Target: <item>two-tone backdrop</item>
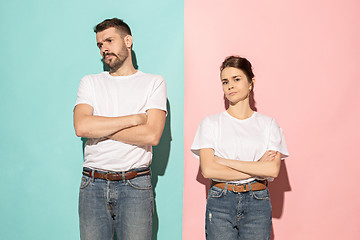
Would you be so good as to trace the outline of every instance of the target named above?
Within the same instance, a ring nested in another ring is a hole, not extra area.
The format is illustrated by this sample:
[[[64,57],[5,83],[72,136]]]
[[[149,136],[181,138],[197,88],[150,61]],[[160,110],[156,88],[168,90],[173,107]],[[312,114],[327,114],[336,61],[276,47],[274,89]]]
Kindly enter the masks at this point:
[[[184,60],[183,53],[183,1],[68,1],[49,1],[45,0],[25,1],[14,0],[0,2],[0,32],[1,36],[0,57],[1,74],[0,87],[1,117],[1,131],[2,135],[0,148],[1,170],[0,239],[79,239],[78,214],[77,215],[78,195],[83,159],[81,139],[76,137],[73,128],[72,117],[79,81],[84,75],[97,73],[104,70],[96,43],[93,27],[106,18],[118,17],[123,19],[132,27],[137,68],[144,72],[164,75],[168,85],[168,106],[169,112],[163,137],[160,144],[154,151],[153,182],[156,195],[156,208],[154,222],[154,239],[167,239],[171,236],[182,236],[183,145]]]
[[[72,114],[79,82],[84,75],[101,72],[103,68],[95,40],[94,26],[106,18],[119,17],[127,22],[133,30],[136,65],[140,71],[164,75],[168,86],[168,117],[160,145],[154,149],[153,182],[156,199],[153,240],[179,239],[192,240],[204,239],[204,214],[208,181],[201,176],[198,160],[192,156],[189,150],[198,124],[204,117],[225,110],[219,77],[219,66],[226,56],[235,54],[247,57],[253,64],[256,81],[255,95],[258,111],[274,117],[284,130],[290,156],[283,164],[279,177],[270,186],[273,205],[273,239],[360,239],[359,221],[355,214],[360,211],[360,192],[357,184],[359,164],[358,149],[360,128],[358,68],[360,55],[359,4],[356,0],[310,1],[261,0],[257,1],[234,0],[216,1],[195,0],[111,1],[78,0],[50,1],[41,0],[27,1],[14,0],[0,2],[0,99],[1,113],[0,122],[2,137],[0,141],[0,233],[1,239],[79,239],[77,203],[83,158],[81,139],[75,136],[72,123]]]

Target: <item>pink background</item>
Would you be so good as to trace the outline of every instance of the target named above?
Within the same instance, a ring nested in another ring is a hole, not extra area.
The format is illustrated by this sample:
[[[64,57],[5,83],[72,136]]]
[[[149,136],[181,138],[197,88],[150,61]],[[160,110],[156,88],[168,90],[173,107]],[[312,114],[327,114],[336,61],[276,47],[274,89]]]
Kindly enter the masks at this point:
[[[189,151],[199,122],[206,116],[223,111],[224,105],[219,76],[219,66],[226,56],[235,54],[247,57],[253,64],[256,81],[255,88],[255,97],[259,112],[274,117],[284,130],[290,156],[282,167],[280,175],[270,187],[273,205],[273,227],[275,239],[360,239],[360,195],[358,177],[360,163],[358,153],[360,129],[358,125],[360,121],[359,107],[360,99],[359,61],[360,53],[359,2],[355,0],[311,1],[260,0],[254,1],[232,0],[217,1],[201,0],[193,1],[185,0],[185,115],[184,130],[185,144],[183,240],[204,239],[204,214],[206,202],[206,180],[199,175],[199,162]]]

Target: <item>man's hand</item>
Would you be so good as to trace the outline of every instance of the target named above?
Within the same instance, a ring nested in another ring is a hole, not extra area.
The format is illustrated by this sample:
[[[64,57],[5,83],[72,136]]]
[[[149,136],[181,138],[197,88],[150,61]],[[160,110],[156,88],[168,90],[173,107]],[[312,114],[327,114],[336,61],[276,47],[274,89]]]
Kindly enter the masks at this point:
[[[119,131],[125,129],[137,126],[146,124],[148,120],[146,114],[137,114],[118,117],[110,117],[94,116],[93,114],[94,110],[93,107],[87,104],[78,104],[74,110],[74,125],[75,131],[77,136],[81,137],[92,138],[97,138],[106,137]]]
[[[141,125],[146,124],[147,120],[147,114],[143,113],[139,114],[135,114],[134,116],[136,117],[137,121],[137,125]]]
[[[158,109],[148,109],[146,116],[141,115],[137,117],[142,121],[146,117],[146,123],[134,127],[130,127],[119,131],[113,134],[108,136],[108,138],[125,143],[139,146],[148,145],[156,146],[159,142],[164,128],[166,117],[166,112],[162,110]]]

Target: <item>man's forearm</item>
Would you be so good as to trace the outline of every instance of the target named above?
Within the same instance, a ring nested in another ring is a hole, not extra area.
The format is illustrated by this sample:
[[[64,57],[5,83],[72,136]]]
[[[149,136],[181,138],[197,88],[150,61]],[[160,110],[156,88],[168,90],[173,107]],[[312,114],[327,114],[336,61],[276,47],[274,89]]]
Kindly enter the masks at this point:
[[[134,114],[136,115],[131,115],[119,117],[115,117],[89,116],[82,116],[81,119],[75,120],[75,125],[76,135],[80,137],[92,138],[96,138],[105,137],[124,129],[136,126],[145,122],[147,116],[142,116],[139,114]]]
[[[145,145],[149,145],[156,146],[159,142],[161,135],[162,134],[158,135],[153,131],[152,131],[151,127],[147,125],[140,125],[121,130],[113,134],[108,136],[108,138],[118,141],[124,142],[125,143],[140,146]]]
[[[128,128],[119,131],[107,137],[114,140],[123,142],[129,144],[137,145],[138,146],[149,145],[156,146],[159,142],[164,128],[166,116],[166,112],[158,109],[151,109],[147,111],[147,120],[146,124],[141,125]]]

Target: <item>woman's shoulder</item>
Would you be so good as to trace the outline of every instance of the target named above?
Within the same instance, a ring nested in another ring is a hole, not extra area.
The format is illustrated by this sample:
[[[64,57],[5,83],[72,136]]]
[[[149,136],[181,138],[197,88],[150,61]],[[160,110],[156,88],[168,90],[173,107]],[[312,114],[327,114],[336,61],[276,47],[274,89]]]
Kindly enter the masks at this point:
[[[205,116],[200,123],[200,126],[206,126],[213,127],[219,123],[221,118],[222,118],[224,113],[222,112],[220,113],[214,114]]]
[[[203,118],[202,122],[216,122],[220,119],[224,117],[224,113],[226,112],[220,112],[220,113],[209,115]]]
[[[272,121],[275,119],[271,117],[258,112],[254,112],[256,113],[256,118],[259,119],[266,121]]]
[[[268,116],[263,114],[257,113],[257,117],[258,121],[265,125],[274,127],[278,127],[279,129],[279,125],[275,119],[275,118]]]

